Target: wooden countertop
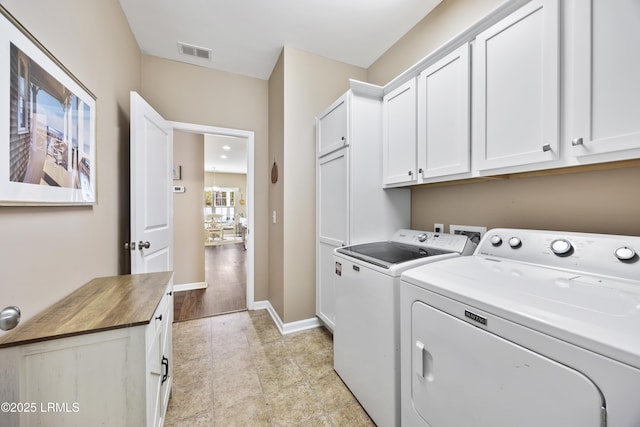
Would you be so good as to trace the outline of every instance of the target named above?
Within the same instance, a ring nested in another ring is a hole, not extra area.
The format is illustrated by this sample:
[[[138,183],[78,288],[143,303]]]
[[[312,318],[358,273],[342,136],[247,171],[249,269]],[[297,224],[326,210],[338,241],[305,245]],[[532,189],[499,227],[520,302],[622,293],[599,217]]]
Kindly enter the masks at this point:
[[[69,295],[23,323],[0,338],[0,348],[13,346],[102,331],[148,324],[151,320],[158,305],[173,274],[172,272],[160,272],[97,278],[92,280]]]

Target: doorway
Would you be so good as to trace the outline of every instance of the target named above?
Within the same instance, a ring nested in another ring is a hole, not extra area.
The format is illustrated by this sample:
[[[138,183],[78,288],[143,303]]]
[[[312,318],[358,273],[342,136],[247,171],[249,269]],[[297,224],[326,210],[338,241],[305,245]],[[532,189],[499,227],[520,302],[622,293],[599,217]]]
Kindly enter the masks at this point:
[[[176,322],[245,309],[254,309],[254,255],[253,232],[254,214],[253,185],[254,145],[253,132],[241,130],[171,122],[175,131],[197,134],[204,143],[204,164],[200,165],[204,173],[204,179],[199,188],[192,185],[191,192],[196,193],[201,202],[197,209],[199,233],[198,241],[203,260],[204,282],[184,283],[177,279],[174,288],[176,292],[174,314]],[[182,188],[179,181],[174,181],[174,190],[189,192],[189,188]],[[176,139],[177,150],[181,143]]]

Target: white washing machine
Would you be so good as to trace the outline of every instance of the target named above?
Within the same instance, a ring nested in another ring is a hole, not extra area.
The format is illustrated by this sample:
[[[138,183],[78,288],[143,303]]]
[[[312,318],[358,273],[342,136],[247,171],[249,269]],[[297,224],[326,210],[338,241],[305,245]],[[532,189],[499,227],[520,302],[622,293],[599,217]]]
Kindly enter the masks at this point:
[[[509,229],[495,229],[487,233],[473,255],[422,266],[403,273],[401,285],[401,393],[403,426],[457,427],[461,426],[494,427],[604,427],[640,427],[640,263],[636,251],[640,250],[640,237]]]
[[[471,255],[476,247],[466,236],[403,229],[396,232],[389,241],[368,243],[339,248],[334,251],[336,266],[334,278],[336,293],[334,340],[334,368],[376,424],[380,426],[397,426],[400,422],[400,316],[399,312],[400,274],[410,268],[462,255]]]

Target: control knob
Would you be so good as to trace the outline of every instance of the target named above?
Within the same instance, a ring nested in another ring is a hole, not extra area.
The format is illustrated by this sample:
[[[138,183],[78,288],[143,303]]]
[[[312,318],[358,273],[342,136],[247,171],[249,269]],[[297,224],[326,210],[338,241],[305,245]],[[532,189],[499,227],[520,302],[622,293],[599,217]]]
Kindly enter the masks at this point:
[[[494,246],[500,246],[502,243],[502,238],[498,235],[492,235],[490,239],[490,243]]]
[[[516,249],[521,247],[522,246],[522,242],[520,238],[516,237],[511,237],[508,242],[511,248]]]
[[[425,233],[419,233],[417,237],[418,241],[423,242],[427,240],[427,234]]]
[[[626,247],[620,247],[615,250],[614,253],[617,259],[621,261],[629,261],[633,259],[636,255],[636,253],[634,249],[629,247],[624,246]]]
[[[558,256],[566,256],[571,254],[573,250],[573,246],[568,240],[564,239],[555,239],[551,244],[551,249],[554,254]]]

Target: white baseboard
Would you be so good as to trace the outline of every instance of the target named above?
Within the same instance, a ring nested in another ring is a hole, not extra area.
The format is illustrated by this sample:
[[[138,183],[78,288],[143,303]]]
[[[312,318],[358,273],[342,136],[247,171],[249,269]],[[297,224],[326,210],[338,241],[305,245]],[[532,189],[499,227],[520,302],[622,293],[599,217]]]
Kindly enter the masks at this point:
[[[318,327],[323,325],[321,321],[316,317],[288,323],[283,323],[276,311],[268,300],[266,301],[258,301],[254,302],[254,310],[265,309],[267,310],[281,334],[284,335]]]
[[[208,286],[206,282],[197,282],[195,283],[191,283],[174,285],[173,287],[173,291],[176,292],[192,290],[201,289],[206,289]]]

